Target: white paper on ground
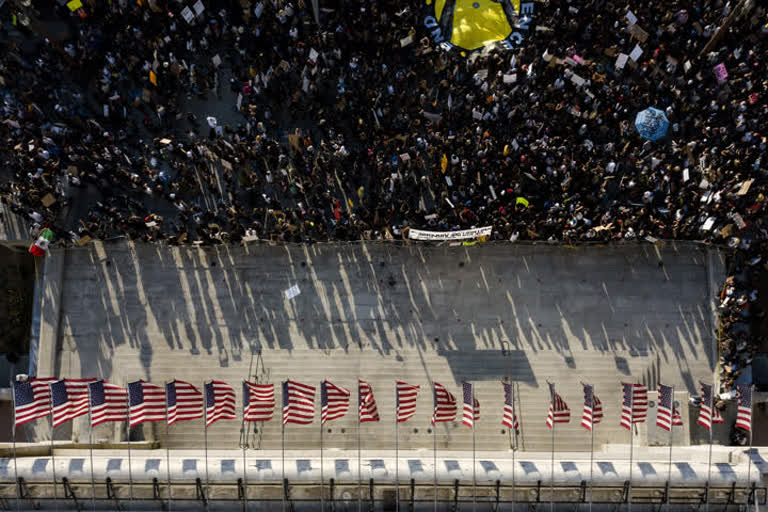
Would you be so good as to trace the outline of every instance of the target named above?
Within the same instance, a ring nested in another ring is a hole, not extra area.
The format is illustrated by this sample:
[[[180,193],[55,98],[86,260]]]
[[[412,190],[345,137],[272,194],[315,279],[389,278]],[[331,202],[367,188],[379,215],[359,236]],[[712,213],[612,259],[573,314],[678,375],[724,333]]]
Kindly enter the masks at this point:
[[[292,299],[297,296],[301,293],[298,285],[293,285],[284,292],[286,297],[288,300]]]

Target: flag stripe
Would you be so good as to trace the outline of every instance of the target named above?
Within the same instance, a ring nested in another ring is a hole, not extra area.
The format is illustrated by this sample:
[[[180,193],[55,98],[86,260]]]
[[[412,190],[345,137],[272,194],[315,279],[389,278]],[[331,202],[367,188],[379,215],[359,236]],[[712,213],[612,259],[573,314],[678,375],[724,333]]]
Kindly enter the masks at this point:
[[[232,420],[236,419],[235,390],[226,383],[221,381],[214,380],[209,383],[205,384],[205,405],[206,427],[221,419],[227,419]]]
[[[112,421],[125,421],[128,417],[128,390],[102,380],[89,384],[90,398],[90,411],[91,425],[96,426],[102,423]]]
[[[420,387],[408,384],[404,382],[398,381],[396,383],[396,408],[397,422],[404,422],[411,418],[415,414],[416,408],[416,401]]]
[[[598,397],[594,394],[594,390],[593,386],[587,384],[583,384],[585,399],[581,426],[590,432],[594,425],[600,423],[603,417],[602,405]]]
[[[457,409],[457,405],[455,397],[442,385],[436,382],[434,384],[434,409],[432,419],[432,426],[436,423],[453,421],[456,419]]]
[[[325,424],[328,421],[341,418],[348,412],[350,403],[350,391],[326,380],[321,383],[321,424]]]
[[[507,427],[516,431],[519,429],[519,424],[515,414],[514,403],[514,393],[513,384],[502,382],[505,397],[502,421],[502,425]]]
[[[66,422],[85,414],[89,411],[89,404],[88,385],[98,379],[92,378],[86,379],[63,379],[50,384],[51,390],[51,396],[52,424],[54,428]]]
[[[697,423],[708,430],[710,430],[713,423],[724,423],[724,421],[718,410],[714,406],[714,399],[712,386],[700,382],[702,392],[700,410]]]
[[[283,382],[283,425],[288,423],[303,424],[312,424],[314,416],[314,404],[315,388],[313,387],[290,380]]]
[[[372,387],[365,381],[359,379],[358,394],[358,401],[359,407],[358,414],[360,423],[375,421],[380,421],[376,403],[373,393]]]
[[[569,423],[570,419],[570,411],[566,402],[555,391],[554,384],[549,383],[551,399],[547,416],[546,425],[551,429],[553,428],[555,423]]]
[[[244,381],[243,386],[243,395],[244,421],[270,421],[273,417],[275,405],[275,397],[274,384],[258,384]]]
[[[623,428],[630,430],[633,423],[641,423],[645,422],[647,416],[648,402],[648,396],[647,387],[641,384],[634,384],[622,383],[622,393],[623,397],[622,406],[622,412],[620,424]]]
[[[27,381],[18,381],[14,382],[14,427],[23,424],[38,418],[44,417],[50,414],[51,410],[51,397],[49,385],[59,380],[58,378],[32,378]]]
[[[752,385],[747,385],[737,384],[738,402],[737,417],[735,425],[736,427],[751,433],[753,398],[752,395]]]
[[[166,384],[166,402],[168,419],[167,423],[169,426],[178,421],[186,421],[201,418],[203,417],[203,397],[200,391],[190,383],[178,379]]]
[[[480,413],[479,402],[475,397],[474,384],[464,382],[462,387],[463,389],[463,410],[462,423],[473,429],[474,427],[474,423],[480,419]]]

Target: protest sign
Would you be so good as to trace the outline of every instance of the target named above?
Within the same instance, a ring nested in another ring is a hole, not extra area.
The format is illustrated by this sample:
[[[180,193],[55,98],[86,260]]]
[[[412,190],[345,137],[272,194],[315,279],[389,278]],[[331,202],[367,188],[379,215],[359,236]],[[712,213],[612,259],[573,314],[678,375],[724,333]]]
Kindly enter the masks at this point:
[[[442,241],[463,240],[490,236],[492,231],[492,225],[486,227],[455,231],[441,232],[410,229],[408,233],[408,239],[426,241]]]
[[[716,65],[713,69],[718,82],[722,83],[726,81],[728,77],[728,73],[724,63],[721,62],[720,64]]]
[[[309,60],[314,63],[315,63],[319,55],[319,53],[313,48],[311,48],[309,54]]]
[[[191,9],[187,6],[185,6],[181,13],[183,18],[188,24],[191,23],[194,18],[194,14]]]
[[[747,225],[740,214],[738,213],[732,213],[731,217],[737,225],[740,231],[747,227]]]
[[[709,217],[702,226],[700,230],[707,231],[711,230],[717,218],[713,217]]]
[[[629,56],[633,61],[637,62],[638,58],[639,59],[643,52],[642,48],[638,45],[636,45],[632,51],[629,55]]]
[[[193,7],[195,11],[196,15],[200,16],[203,12],[205,8],[202,2],[202,0],[197,0]]]
[[[637,22],[637,18],[634,13],[630,10],[626,13],[626,18],[630,26],[631,25],[635,25]]]
[[[503,83],[508,84],[514,83],[516,80],[517,75],[515,74],[504,74],[503,77]]]
[[[620,53],[616,61],[615,66],[618,69],[623,69],[625,66],[628,60],[629,55],[622,53]]]
[[[570,78],[572,82],[573,83],[578,87],[579,87],[583,86],[586,82],[586,80],[578,75],[574,73]]]
[[[70,10],[72,12],[76,11],[78,9],[83,7],[82,1],[80,0],[71,0],[71,1],[67,3],[67,6]]]
[[[750,179],[741,183],[740,187],[736,194],[740,196],[746,195],[751,186],[751,185],[754,181],[754,179]]]
[[[636,24],[631,25],[629,30],[631,35],[641,42],[645,42],[648,38],[649,34]]]

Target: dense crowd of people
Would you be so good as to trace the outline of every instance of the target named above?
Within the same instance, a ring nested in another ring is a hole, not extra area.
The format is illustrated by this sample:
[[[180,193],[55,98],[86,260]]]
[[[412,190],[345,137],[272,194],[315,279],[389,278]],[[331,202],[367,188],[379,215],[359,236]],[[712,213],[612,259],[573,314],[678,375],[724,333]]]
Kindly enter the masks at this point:
[[[319,25],[307,0],[220,0],[183,3],[175,0],[86,1],[74,12],[66,2],[33,2],[28,26],[17,23],[16,1],[1,6],[0,89],[3,97],[0,148],[5,175],[0,192],[10,209],[69,243],[118,237],[175,244],[214,244],[256,239],[295,242],[404,239],[411,228],[444,231],[492,225],[491,240],[592,241],[682,239],[724,245],[735,251],[733,270],[721,298],[725,333],[722,352],[723,392],[728,392],[756,349],[752,318],[763,318],[754,281],[765,270],[767,181],[762,160],[768,134],[768,20],[764,6],[753,2],[664,0],[658,3],[559,0],[537,3],[524,35],[508,49],[496,44],[470,53],[440,45],[425,23],[425,3],[400,0],[336,0],[319,3]],[[670,123],[666,137],[653,142],[640,136],[633,123],[638,112],[650,106],[663,110]],[[69,34],[57,38],[42,29],[45,19],[65,20]]]

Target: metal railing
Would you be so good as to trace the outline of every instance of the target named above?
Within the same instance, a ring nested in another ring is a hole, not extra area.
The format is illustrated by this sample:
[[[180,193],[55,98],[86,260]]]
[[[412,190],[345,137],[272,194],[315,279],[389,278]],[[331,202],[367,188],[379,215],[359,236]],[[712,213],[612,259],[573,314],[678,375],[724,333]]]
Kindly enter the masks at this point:
[[[388,509],[395,507],[396,493],[394,483],[370,479],[366,482],[329,480],[323,487],[319,482],[262,482],[246,485],[241,477],[234,481],[205,483],[204,479],[168,482],[161,479],[117,482],[110,478],[93,484],[90,480],[73,481],[65,477],[58,480],[28,482],[20,477],[17,482],[0,480],[0,510],[13,510],[15,500],[23,501],[26,507],[38,508],[41,503],[49,503],[54,500],[69,509],[80,510],[91,501],[109,509],[126,510],[131,502],[156,502],[156,506],[164,510],[172,502],[197,502],[205,511],[211,503],[240,503],[244,508],[249,503],[282,503],[291,511],[296,504],[319,503],[322,497],[331,512],[339,505],[359,505],[361,510]],[[462,505],[475,504],[494,510],[513,504],[525,504],[528,510],[536,510],[538,505],[561,504],[592,504],[620,506],[629,502],[629,481],[612,485],[591,485],[585,480],[570,484],[557,484],[550,493],[549,482],[541,481],[512,486],[499,480],[474,486],[457,480],[452,483],[423,483],[412,479],[399,485],[400,510],[413,511],[420,504],[439,504],[442,510],[458,511]],[[662,485],[632,485],[632,504],[662,508],[666,505],[717,506],[722,510],[746,504],[766,505],[767,489],[754,483],[750,485],[688,486],[671,485],[669,480]]]

